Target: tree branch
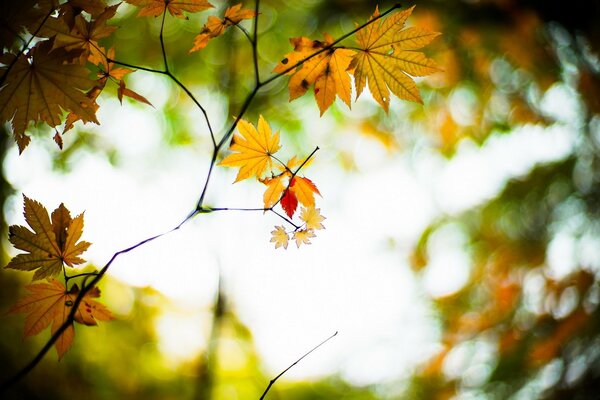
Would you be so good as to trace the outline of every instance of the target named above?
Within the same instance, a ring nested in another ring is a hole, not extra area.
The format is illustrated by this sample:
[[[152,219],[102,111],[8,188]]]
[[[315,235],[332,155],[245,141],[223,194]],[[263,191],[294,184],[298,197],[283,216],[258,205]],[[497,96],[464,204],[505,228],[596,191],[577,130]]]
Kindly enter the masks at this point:
[[[83,298],[93,287],[97,285],[102,278],[106,273],[114,261],[121,255],[127,253],[161,237],[179,229],[183,225],[193,217],[196,213],[191,213],[181,222],[176,226],[170,230],[143,240],[138,243],[115,253],[105,265],[94,277],[89,284],[83,286],[74,301],[70,312],[66,319],[50,338],[43,347],[30,362],[0,386],[0,393],[5,391],[33,370],[69,326],[73,324],[75,315]]]

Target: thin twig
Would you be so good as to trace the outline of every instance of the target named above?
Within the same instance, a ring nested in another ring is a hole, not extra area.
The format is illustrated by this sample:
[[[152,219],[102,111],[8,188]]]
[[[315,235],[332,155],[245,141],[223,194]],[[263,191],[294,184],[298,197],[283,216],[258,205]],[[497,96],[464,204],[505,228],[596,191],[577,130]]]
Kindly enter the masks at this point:
[[[16,55],[7,67],[3,74],[0,78],[0,87],[2,87],[8,75],[16,63],[19,58],[29,47],[34,38],[36,37],[39,32],[50,16],[54,13],[55,9],[53,6],[48,13],[43,19],[41,23],[33,33],[30,38],[26,43]]]
[[[263,400],[273,385],[280,377],[306,357],[323,345],[334,337],[338,334],[337,330],[335,333],[314,347],[289,366],[278,375],[270,381],[267,387],[261,396],[259,400]]]
[[[164,42],[163,36],[163,32],[164,28],[168,2],[165,2],[165,8],[163,11],[160,30],[159,34],[159,38],[163,60],[165,72],[169,73],[169,68],[167,58]]]

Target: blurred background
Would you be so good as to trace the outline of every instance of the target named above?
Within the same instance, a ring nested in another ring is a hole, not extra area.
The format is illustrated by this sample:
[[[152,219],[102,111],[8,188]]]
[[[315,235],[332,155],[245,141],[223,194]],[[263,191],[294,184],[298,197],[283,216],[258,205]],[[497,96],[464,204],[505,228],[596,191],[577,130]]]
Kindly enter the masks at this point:
[[[366,93],[349,109],[339,101],[321,117],[311,92],[288,104],[287,79],[281,79],[261,91],[244,117],[255,124],[260,113],[281,133],[282,155],[305,157],[319,145],[314,163],[302,170],[323,193],[316,204],[327,219],[310,246],[275,250],[269,240],[276,216],[247,212],[226,212],[198,215],[182,229],[118,258],[101,284],[102,299],[118,319],[92,328],[77,326],[74,346],[59,363],[54,350],[5,396],[14,399],[258,399],[270,380],[312,347],[338,330],[338,335],[283,376],[267,394],[272,399],[597,399],[600,385],[600,69],[600,5],[597,1],[481,0],[447,1],[419,0],[408,23],[443,33],[425,50],[445,71],[417,81],[425,104],[419,105],[392,99],[388,116]],[[8,225],[23,224],[22,193],[53,209],[63,201],[74,215],[85,211],[88,269],[101,268],[115,252],[177,225],[195,206],[210,162],[212,145],[203,119],[187,96],[165,77],[138,71],[128,76],[127,85],[150,100],[155,107],[116,99],[116,86],[107,88],[98,101],[100,126],[82,125],[65,135],[65,148],[60,152],[45,127],[34,128],[32,144],[21,155],[3,126],[1,191],[3,266],[16,252],[7,241]],[[241,31],[233,29],[197,53],[187,54],[209,13],[221,13],[228,3],[215,1],[216,9],[180,20],[167,16],[165,43],[173,72],[207,108],[218,137],[224,132],[253,83],[250,47]],[[369,18],[376,2],[355,0],[262,1],[259,31],[260,70],[264,78],[291,48],[286,38],[301,36],[320,39],[325,31],[336,38]],[[0,369],[4,381],[33,357],[49,337],[49,332],[23,340],[23,315],[5,315],[31,278],[5,269],[0,274]],[[135,18],[135,8],[123,3],[114,22],[116,58],[133,64],[162,68],[158,36],[160,18]],[[218,207],[262,207],[262,186],[255,182],[233,184],[235,171],[217,167],[207,194],[207,205]],[[394,2],[380,2],[380,10],[387,10]]]

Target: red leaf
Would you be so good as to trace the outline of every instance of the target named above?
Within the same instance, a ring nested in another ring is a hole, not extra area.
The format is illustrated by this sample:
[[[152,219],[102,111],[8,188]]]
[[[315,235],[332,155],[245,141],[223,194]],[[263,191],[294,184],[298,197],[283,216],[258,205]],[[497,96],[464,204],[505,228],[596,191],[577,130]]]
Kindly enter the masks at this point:
[[[289,217],[292,218],[294,214],[298,204],[298,201],[295,194],[291,191],[290,190],[286,190],[284,195],[281,200],[281,204],[284,210]]]

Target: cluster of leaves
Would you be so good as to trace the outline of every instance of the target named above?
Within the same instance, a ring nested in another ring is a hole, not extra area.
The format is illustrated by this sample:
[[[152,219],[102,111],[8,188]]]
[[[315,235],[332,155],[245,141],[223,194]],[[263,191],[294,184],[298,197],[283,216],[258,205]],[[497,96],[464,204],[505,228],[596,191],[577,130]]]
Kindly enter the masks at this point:
[[[329,34],[324,33],[324,42],[303,37],[290,39],[294,51],[286,55],[275,68],[275,72],[290,74],[289,87],[291,101],[305,94],[310,86],[314,86],[315,98],[322,114],[332,105],[337,95],[350,108],[351,88],[350,74],[354,74],[356,89],[356,98],[360,96],[367,84],[375,100],[388,112],[391,92],[401,99],[422,103],[421,95],[411,76],[424,76],[440,71],[435,62],[416,50],[428,45],[439,33],[416,27],[403,28],[407,19],[413,11],[414,6],[378,22],[373,23],[358,31],[356,35],[358,47],[335,46],[336,42]],[[373,21],[381,15],[377,8],[369,21]],[[292,67],[299,62],[303,64],[297,68]]]
[[[254,177],[267,187],[263,195],[264,211],[272,211],[279,203],[289,218],[294,218],[299,202],[302,206],[300,218],[304,223],[301,227],[288,220],[294,227],[292,235],[298,247],[303,243],[310,244],[310,238],[315,237],[314,230],[324,229],[321,223],[324,219],[320,214],[320,209],[315,209],[315,194],[320,194],[319,190],[311,180],[305,177],[298,176],[299,170],[308,162],[309,158],[303,161],[294,156],[285,163],[278,159],[275,155],[281,147],[279,143],[279,132],[273,133],[268,123],[261,114],[257,127],[244,120],[240,120],[238,124],[239,133],[235,134],[231,142],[230,149],[233,153],[229,155],[221,161],[220,165],[239,168],[235,182]],[[289,235],[284,226],[277,226],[273,232],[271,241],[275,243],[276,248],[281,247],[287,249],[289,239]]]
[[[3,2],[4,12],[16,17],[8,22],[12,36],[1,35],[3,53],[0,59],[3,74],[0,83],[0,122],[11,121],[13,135],[21,153],[28,145],[31,138],[25,133],[30,123],[44,122],[55,129],[54,140],[60,148],[63,144],[62,135],[71,128],[76,121],[99,123],[95,115],[99,107],[96,100],[110,79],[117,84],[119,100],[124,96],[149,104],[148,100],[125,86],[124,76],[133,71],[125,68],[115,68],[110,60],[114,55],[115,49],[105,50],[98,42],[110,35],[118,28],[106,24],[114,16],[119,5],[107,6],[100,0],[89,1],[71,0],[61,5],[49,0],[40,1]],[[15,38],[19,38],[28,31],[31,36],[21,51],[13,51]],[[60,134],[58,128],[63,122],[63,110],[68,112],[63,130]],[[91,79],[89,68],[95,69],[97,75],[96,79]],[[38,40],[34,46],[28,47],[34,39]],[[29,11],[22,10],[25,4]]]
[[[349,107],[354,75],[357,97],[368,87],[374,98],[388,112],[391,92],[401,99],[422,102],[412,77],[427,75],[439,70],[435,63],[416,50],[428,44],[438,34],[417,28],[403,28],[413,8],[393,14],[397,6],[382,14],[376,9],[370,20],[336,40],[326,33],[324,42],[301,37],[290,40],[294,48],[275,68],[270,78],[261,81],[257,48],[258,2],[255,10],[243,9],[241,3],[227,8],[222,18],[210,16],[194,40],[190,53],[200,50],[231,27],[237,26],[248,39],[253,49],[255,88],[248,96],[239,116],[218,142],[215,138],[207,113],[191,92],[169,70],[163,37],[167,10],[172,17],[186,19],[186,14],[203,11],[213,7],[207,0],[124,0],[139,9],[138,17],[161,17],[160,40],[164,66],[160,69],[137,66],[115,60],[115,47],[102,45],[118,27],[107,24],[115,15],[120,4],[109,6],[103,0],[24,0],[19,2],[2,2],[2,17],[0,69],[0,122],[11,122],[12,133],[21,153],[31,141],[26,132],[31,124],[45,123],[55,130],[54,140],[62,149],[62,135],[79,123],[97,123],[98,98],[110,80],[116,85],[119,101],[125,96],[150,105],[148,99],[126,87],[124,77],[137,69],[169,77],[193,100],[205,117],[214,146],[211,168],[236,128],[229,149],[231,153],[220,161],[223,166],[240,168],[235,182],[253,177],[266,186],[261,210],[275,213],[293,227],[289,231],[283,226],[274,226],[271,242],[286,249],[291,239],[299,246],[309,244],[324,220],[315,204],[315,195],[320,195],[318,188],[309,178],[298,175],[319,147],[303,160],[293,156],[285,163],[275,156],[280,148],[278,132],[274,133],[261,115],[256,128],[242,118],[253,98],[260,88],[285,75],[289,75],[290,100],[300,97],[312,86],[322,116],[338,95]],[[35,271],[33,281],[47,278],[47,282],[30,284],[26,288],[30,293],[16,303],[10,312],[26,312],[25,335],[35,335],[51,324],[53,339],[60,357],[67,351],[74,338],[73,322],[94,326],[97,320],[111,320],[111,313],[95,300],[100,294],[95,285],[116,257],[162,235],[155,236],[116,254],[100,272],[67,275],[67,268],[73,268],[85,262],[80,256],[89,247],[89,243],[79,241],[83,228],[83,214],[73,218],[62,203],[50,216],[40,203],[25,197],[24,215],[32,230],[22,226],[11,226],[10,241],[17,248],[26,252],[13,258],[6,267],[23,271]],[[203,202],[212,169],[210,168],[196,209],[184,222],[198,213],[218,210],[204,207]],[[340,46],[340,42],[356,34],[356,47]],[[254,18],[254,33],[250,34],[240,23]],[[81,289],[70,280],[77,277],[83,278]],[[54,278],[62,273],[64,283]],[[293,222],[299,208],[298,217],[301,222]],[[280,205],[284,213],[275,210]],[[88,277],[94,278],[86,285]]]
[[[68,350],[74,339],[73,321],[86,325],[97,325],[96,320],[107,321],[112,319],[112,315],[107,308],[93,299],[100,297],[100,290],[96,287],[89,288],[83,295],[75,311],[73,311],[80,290],[77,284],[72,284],[70,288],[65,287],[74,276],[67,276],[66,267],[73,268],[86,262],[80,256],[92,244],[85,241],[79,241],[83,232],[84,214],[72,218],[68,209],[62,204],[49,215],[44,206],[38,202],[24,196],[24,216],[31,230],[24,226],[14,225],[9,228],[9,240],[16,248],[26,252],[15,256],[6,267],[22,271],[34,271],[33,281],[47,279],[47,282],[30,284],[25,287],[30,293],[21,299],[10,309],[8,313],[26,313],[24,336],[36,335],[50,325],[52,335],[68,321],[68,325],[55,343],[59,358]],[[53,277],[62,274],[64,278],[64,284]],[[76,276],[91,276],[95,273],[83,273]]]

